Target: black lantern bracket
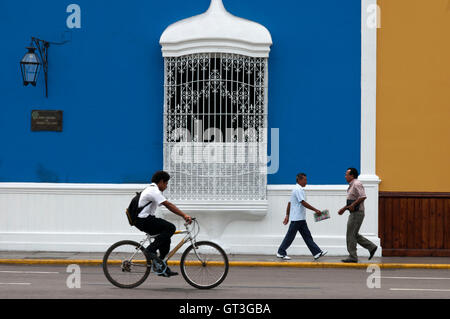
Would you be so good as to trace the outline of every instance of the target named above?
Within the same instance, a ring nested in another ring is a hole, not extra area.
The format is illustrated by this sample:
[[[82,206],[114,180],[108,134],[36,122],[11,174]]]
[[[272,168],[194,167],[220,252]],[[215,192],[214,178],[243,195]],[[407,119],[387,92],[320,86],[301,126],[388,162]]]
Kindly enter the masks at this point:
[[[37,60],[40,65],[41,63],[44,74],[45,88],[45,95],[48,99],[48,52],[50,44],[55,45],[62,45],[67,43],[71,41],[71,39],[60,42],[52,42],[41,39],[35,37],[31,37],[31,42],[29,47],[26,48],[30,51],[28,53],[34,54],[36,48],[39,54],[40,62]],[[39,69],[38,67],[34,69],[36,73],[32,81],[28,81],[25,77],[26,76],[24,71],[22,71],[23,81],[24,79],[24,85],[31,84],[35,86],[38,75]],[[24,64],[23,60],[20,65]]]

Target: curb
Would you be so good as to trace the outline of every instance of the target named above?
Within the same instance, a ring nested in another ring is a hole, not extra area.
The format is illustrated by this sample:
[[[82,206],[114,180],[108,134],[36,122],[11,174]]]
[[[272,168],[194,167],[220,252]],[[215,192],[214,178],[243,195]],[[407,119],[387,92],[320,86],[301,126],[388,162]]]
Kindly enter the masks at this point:
[[[411,264],[389,263],[342,263],[320,262],[289,262],[287,261],[277,262],[238,261],[229,261],[229,267],[267,267],[302,268],[342,268],[365,269],[373,264],[383,269],[445,269],[450,270],[450,264]],[[0,259],[0,264],[13,264],[36,265],[68,265],[72,264],[85,265],[89,265],[93,266],[102,264],[102,260],[64,259],[66,260],[56,259]],[[168,266],[178,266],[181,261],[169,261]]]

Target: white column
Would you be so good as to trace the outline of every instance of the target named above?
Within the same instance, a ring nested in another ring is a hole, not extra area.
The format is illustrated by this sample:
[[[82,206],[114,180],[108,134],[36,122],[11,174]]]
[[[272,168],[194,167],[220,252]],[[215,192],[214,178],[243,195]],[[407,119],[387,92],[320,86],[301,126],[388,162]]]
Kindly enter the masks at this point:
[[[366,217],[365,224],[367,228],[367,232],[370,237],[378,239],[378,208],[379,184],[381,181],[376,174],[376,103],[377,81],[377,29],[380,25],[380,13],[377,4],[377,0],[362,0],[361,3],[361,153],[360,174],[359,178],[366,188],[367,199],[365,203],[366,209]],[[381,257],[381,249],[378,249],[376,255]]]
[[[380,181],[376,173],[376,97],[377,65],[377,15],[378,13],[376,0],[362,0],[361,5],[361,62],[361,157],[361,175],[360,179],[378,183]]]

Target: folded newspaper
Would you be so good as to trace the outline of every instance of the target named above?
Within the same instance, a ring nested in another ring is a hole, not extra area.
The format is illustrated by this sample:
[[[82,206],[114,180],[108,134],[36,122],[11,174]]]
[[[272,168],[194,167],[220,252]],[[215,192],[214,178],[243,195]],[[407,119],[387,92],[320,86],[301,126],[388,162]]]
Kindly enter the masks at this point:
[[[314,213],[314,218],[316,223],[317,222],[323,220],[328,219],[330,218],[329,211],[327,210],[323,210],[322,212],[321,210],[321,214],[319,217],[317,213]]]

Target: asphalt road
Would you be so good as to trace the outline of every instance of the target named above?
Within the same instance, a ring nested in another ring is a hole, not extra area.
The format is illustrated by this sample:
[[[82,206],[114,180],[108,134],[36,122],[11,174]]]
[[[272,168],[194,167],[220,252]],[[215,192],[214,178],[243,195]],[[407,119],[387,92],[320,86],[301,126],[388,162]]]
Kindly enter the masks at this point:
[[[135,289],[124,289],[116,288],[107,281],[100,266],[79,266],[79,281],[74,280],[74,270],[68,266],[40,265],[0,265],[0,299],[18,298],[23,299],[159,299],[322,299],[390,299],[394,298],[437,299],[450,299],[450,270],[410,269],[382,269],[379,277],[365,269],[331,269],[244,267],[231,267],[227,278],[220,286],[211,290],[199,290],[188,285],[181,275],[169,278],[163,278],[151,274],[145,283]],[[368,281],[372,288],[368,288]]]

